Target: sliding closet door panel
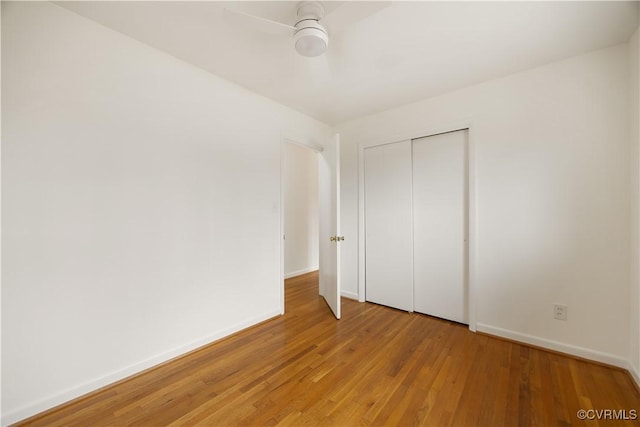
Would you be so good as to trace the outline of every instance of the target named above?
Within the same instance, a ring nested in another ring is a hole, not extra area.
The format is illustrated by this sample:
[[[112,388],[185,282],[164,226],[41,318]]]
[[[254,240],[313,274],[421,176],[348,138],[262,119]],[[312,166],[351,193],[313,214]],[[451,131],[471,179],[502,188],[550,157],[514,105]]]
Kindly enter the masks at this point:
[[[467,131],[458,131],[449,133],[413,140],[413,191],[414,249],[414,311],[468,324],[468,289],[466,283],[467,247],[466,243],[467,225],[467,172],[466,159]]]
[[[411,162],[411,140],[364,149],[365,177],[365,259],[366,300],[407,311],[413,311],[412,238],[412,185]]]

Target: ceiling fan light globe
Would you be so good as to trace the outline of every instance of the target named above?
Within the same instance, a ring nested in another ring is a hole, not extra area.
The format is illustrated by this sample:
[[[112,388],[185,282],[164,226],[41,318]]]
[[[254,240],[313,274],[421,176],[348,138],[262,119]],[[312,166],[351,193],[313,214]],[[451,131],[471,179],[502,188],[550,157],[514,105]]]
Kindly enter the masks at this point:
[[[296,32],[294,36],[294,42],[296,51],[301,55],[307,57],[315,57],[323,54],[326,50],[328,46],[328,37],[326,33],[315,28],[305,28]]]

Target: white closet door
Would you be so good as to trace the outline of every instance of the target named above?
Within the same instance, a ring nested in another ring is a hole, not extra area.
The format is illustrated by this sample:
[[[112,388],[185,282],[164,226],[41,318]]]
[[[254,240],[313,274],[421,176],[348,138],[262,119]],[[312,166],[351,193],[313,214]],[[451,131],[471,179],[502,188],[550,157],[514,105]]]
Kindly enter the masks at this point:
[[[414,311],[468,324],[468,288],[466,284],[467,247],[466,243],[467,227],[467,192],[466,159],[467,131],[463,130],[413,140],[413,191],[414,249]]]
[[[411,140],[364,149],[365,181],[365,259],[366,300],[372,302],[408,311],[413,311],[412,236],[412,185],[411,162]]]

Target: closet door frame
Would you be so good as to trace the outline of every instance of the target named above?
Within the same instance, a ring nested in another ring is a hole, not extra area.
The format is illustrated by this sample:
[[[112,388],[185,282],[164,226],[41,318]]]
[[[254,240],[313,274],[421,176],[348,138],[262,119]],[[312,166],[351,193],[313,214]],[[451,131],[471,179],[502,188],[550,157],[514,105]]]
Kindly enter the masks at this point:
[[[358,222],[358,300],[363,303],[366,298],[366,276],[365,272],[366,248],[365,237],[364,156],[364,150],[368,148],[398,142],[432,136],[440,134],[462,130],[467,130],[467,145],[468,206],[468,252],[467,281],[469,296],[468,316],[469,322],[469,330],[475,332],[477,323],[477,239],[478,235],[477,228],[477,179],[476,150],[474,142],[473,125],[471,121],[465,121],[441,126],[436,126],[398,134],[394,134],[358,144],[358,190],[359,194],[358,213],[359,217]]]

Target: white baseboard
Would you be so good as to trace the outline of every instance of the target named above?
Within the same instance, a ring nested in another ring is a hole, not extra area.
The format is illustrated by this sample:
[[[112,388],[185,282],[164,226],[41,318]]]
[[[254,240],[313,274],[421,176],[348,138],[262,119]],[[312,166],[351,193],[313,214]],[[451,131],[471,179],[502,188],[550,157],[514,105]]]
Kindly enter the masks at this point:
[[[147,359],[70,388],[40,400],[32,402],[17,409],[2,414],[1,425],[6,426],[27,418],[96,390],[145,370],[189,352],[249,327],[280,315],[280,311],[276,310],[244,321],[187,344],[162,353]]]
[[[314,266],[316,267],[311,267],[304,269],[291,272],[287,273],[284,274],[284,278],[287,279],[301,275],[316,271],[318,270],[318,266]]]
[[[341,296],[347,298],[352,299],[357,301],[358,299],[358,294],[350,291],[341,290]]]
[[[563,343],[531,335],[492,326],[480,323],[477,323],[477,331],[540,347],[595,361],[626,369],[629,369],[629,362],[625,359],[615,355],[586,348]]]

